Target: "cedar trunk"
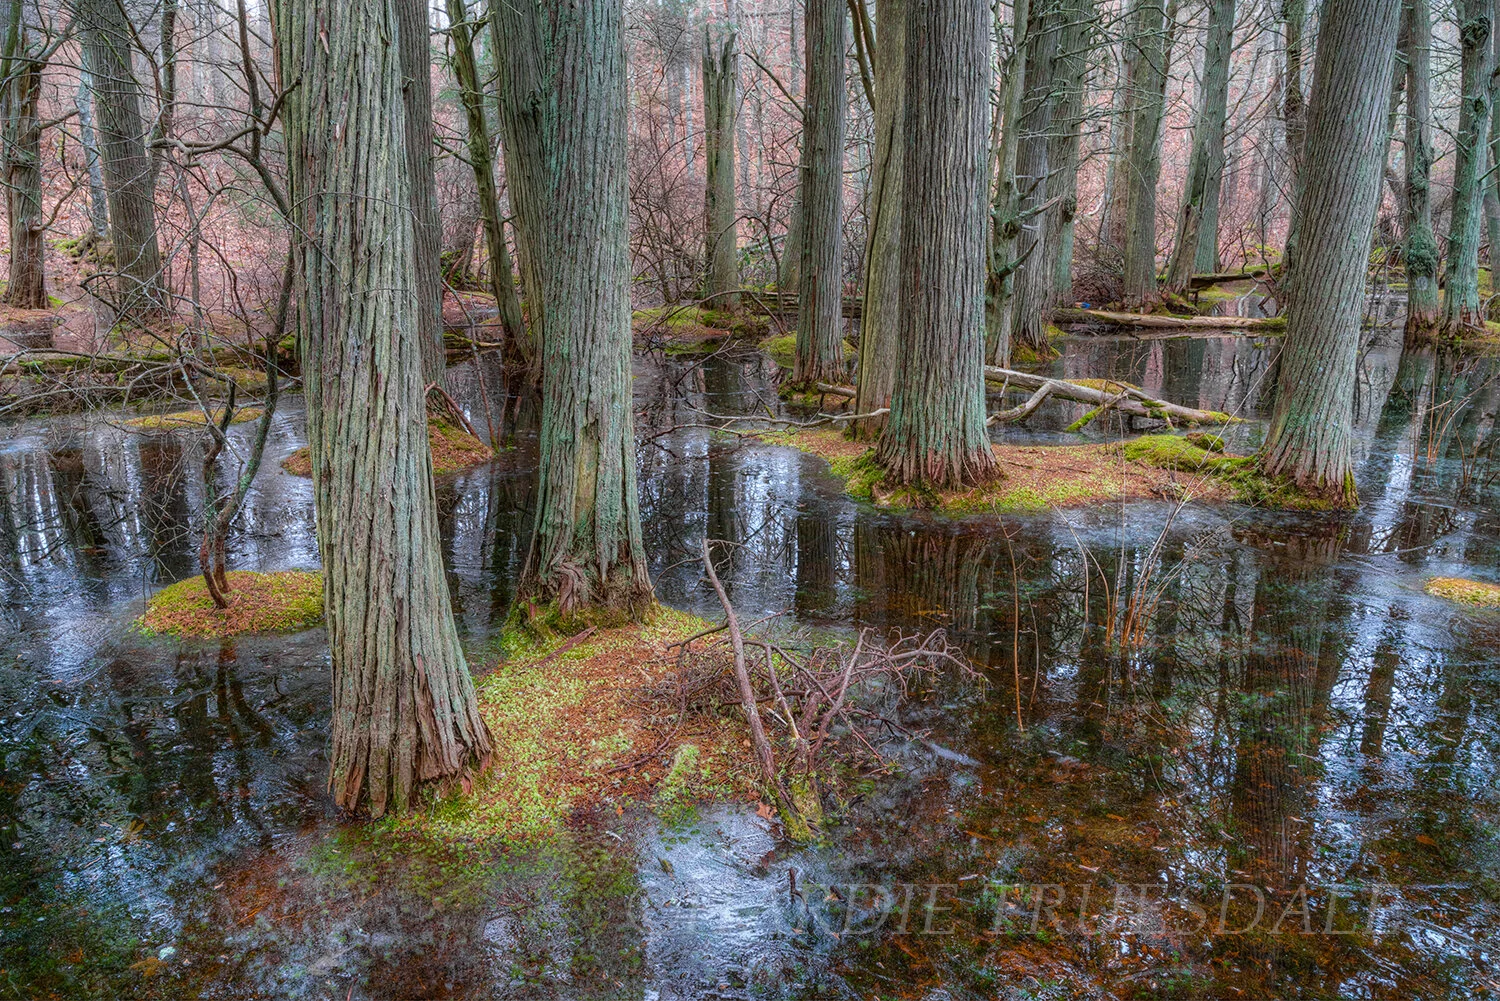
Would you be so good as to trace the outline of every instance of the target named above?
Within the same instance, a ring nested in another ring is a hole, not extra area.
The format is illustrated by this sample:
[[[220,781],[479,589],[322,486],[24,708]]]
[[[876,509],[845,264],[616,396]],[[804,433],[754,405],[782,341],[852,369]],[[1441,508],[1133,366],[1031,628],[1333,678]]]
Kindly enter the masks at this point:
[[[6,188],[10,243],[9,283],[3,301],[20,309],[45,309],[48,304],[45,283],[45,254],[42,204],[41,127],[38,112],[43,64],[31,55],[21,0],[10,0],[3,38],[4,58],[0,65],[0,87],[4,87],[3,114],[3,146],[0,150]]]
[[[808,0],[806,6],[807,78],[801,159],[801,232],[799,274],[799,311],[795,347],[794,381],[801,384],[845,382],[842,349],[842,205],[846,99],[844,55],[848,44],[843,0]]]
[[[1168,289],[1178,295],[1187,291],[1193,273],[1211,273],[1218,270],[1217,238],[1220,196],[1225,162],[1225,132],[1235,6],[1234,0],[1209,0],[1207,7],[1208,20],[1201,87],[1197,102],[1197,116],[1194,124],[1192,152],[1173,254],[1169,267]]]
[[[119,0],[80,0],[78,17],[94,90],[94,107],[106,189],[115,265],[119,276],[118,303],[121,312],[129,314],[154,313],[167,306],[162,283],[151,166],[143,141],[146,132],[140,115],[138,86],[132,67],[131,29]]]
[[[1019,137],[1015,181],[1019,197],[1020,216],[1016,248],[1018,266],[1012,304],[1011,355],[1024,357],[1022,350],[1038,357],[1049,357],[1052,351],[1047,339],[1045,311],[1050,307],[1052,263],[1046,259],[1047,203],[1052,122],[1055,60],[1063,13],[1057,6],[1057,0],[1050,0],[1038,19],[1032,11],[1034,30],[1028,33],[1025,49],[1025,93],[1018,125]]]
[[[1287,263],[1293,274],[1288,310],[1288,330],[1279,373],[1277,395],[1261,463],[1268,475],[1288,477],[1304,491],[1344,507],[1356,503],[1351,447],[1356,370],[1370,231],[1379,199],[1388,92],[1401,0],[1326,0],[1316,63],[1313,92],[1309,105],[1302,181],[1297,208],[1300,230],[1294,257]]]
[[[1407,0],[1407,108],[1405,142],[1406,191],[1405,245],[1404,254],[1408,286],[1407,343],[1416,343],[1432,338],[1437,329],[1440,309],[1438,279],[1439,250],[1433,229],[1431,174],[1434,157],[1432,138],[1431,77],[1431,14],[1429,0]]]
[[[654,603],[641,538],[632,409],[627,190],[625,61],[621,7],[610,0],[548,0],[543,4],[517,3],[525,12],[513,23],[547,25],[547,37],[501,33],[500,59],[535,68],[542,103],[537,120],[551,125],[534,139],[543,161],[523,166],[528,180],[543,184],[548,254],[538,267],[543,311],[540,459],[534,533],[518,596],[521,601],[554,606],[563,617],[599,608],[640,618]]]
[[[1082,122],[1085,111],[1086,85],[1096,12],[1093,0],[1063,0],[1064,27],[1060,38],[1055,73],[1055,101],[1049,162],[1048,199],[1056,204],[1048,214],[1046,258],[1052,266],[1050,306],[1070,301],[1078,201],[1078,179]]]
[[[904,120],[906,0],[886,0],[875,7],[877,45],[874,60],[874,110],[875,144],[867,209],[868,225],[865,283],[858,362],[856,413],[869,413],[889,406],[895,386],[900,349],[900,326],[901,226],[905,135]],[[887,422],[883,416],[860,422],[855,435],[867,439],[876,437]]]
[[[996,464],[986,429],[984,363],[984,296],[987,214],[990,8],[984,0],[930,0],[907,7],[905,189],[902,201],[902,267],[901,362],[889,420],[876,448],[889,483],[955,489],[987,481],[996,475]]]
[[[990,364],[1006,367],[1010,365],[1011,334],[1016,263],[1016,244],[1020,228],[1020,196],[1016,178],[1022,98],[1026,88],[1026,41],[1031,30],[1031,0],[1013,0],[1013,51],[1003,70],[1004,81],[1000,93],[1001,134],[995,156],[997,174],[991,209],[986,276],[986,358]]]
[[[324,566],[325,612],[333,672],[331,789],[340,808],[377,815],[411,808],[422,785],[464,783],[488,763],[491,747],[455,627],[441,556],[426,419],[409,177],[399,55],[387,41],[398,36],[396,0],[277,0],[278,61],[285,77],[299,80],[283,106],[295,231],[302,235],[298,310],[319,543]]]
[[[434,143],[429,12],[429,0],[396,0],[400,42],[400,61],[413,230],[413,262],[419,310],[418,319],[425,382],[442,386],[445,381],[446,360],[443,338],[441,256],[442,231],[433,158]]]
[[[1494,20],[1490,0],[1460,0],[1461,90],[1458,130],[1455,136],[1455,157],[1452,212],[1445,269],[1441,331],[1448,336],[1460,336],[1472,328],[1482,328],[1484,319],[1478,289],[1478,258],[1482,227],[1483,184],[1488,156],[1488,136],[1494,88],[1492,77],[1495,56],[1491,41]]]
[[[480,216],[488,255],[491,285],[508,348],[511,352],[521,352],[526,336],[522,308],[516,292],[511,258],[505,240],[488,129],[484,116],[483,97],[473,45],[473,35],[465,0],[446,0],[453,46],[453,66],[466,119],[467,148],[476,183]]]
[[[705,191],[705,260],[707,268],[705,295],[718,297],[717,304],[733,310],[738,298],[731,294],[739,287],[737,222],[738,218],[735,188],[735,145],[739,72],[735,32],[728,30],[717,44],[709,29],[705,27],[702,67],[705,110],[705,153],[707,168]]]
[[[1128,80],[1128,139],[1122,155],[1126,186],[1123,253],[1124,259],[1124,301],[1127,308],[1148,307],[1158,300],[1156,253],[1156,207],[1161,165],[1160,152],[1161,129],[1165,111],[1165,95],[1172,44],[1176,23],[1176,0],[1167,8],[1162,0],[1132,0],[1127,44]]]

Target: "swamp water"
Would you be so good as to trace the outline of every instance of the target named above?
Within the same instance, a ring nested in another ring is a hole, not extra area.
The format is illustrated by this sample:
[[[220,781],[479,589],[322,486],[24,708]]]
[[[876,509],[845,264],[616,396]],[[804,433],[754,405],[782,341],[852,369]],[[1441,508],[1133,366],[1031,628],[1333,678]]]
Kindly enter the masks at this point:
[[[987,674],[986,687],[953,681],[907,707],[884,749],[891,767],[850,784],[854,796],[817,846],[788,846],[750,804],[715,806],[674,827],[639,809],[576,818],[552,845],[498,855],[394,852],[378,832],[337,822],[325,794],[329,675],[322,632],[210,644],[144,638],[128,628],[148,592],[193,573],[201,492],[192,437],[132,435],[99,417],[32,420],[0,428],[0,997],[675,998],[1473,997],[1500,990],[1496,921],[1500,900],[1500,614],[1460,609],[1423,592],[1431,575],[1500,581],[1500,510],[1494,458],[1500,390],[1495,363],[1401,352],[1382,330],[1362,355],[1357,416],[1361,509],[1353,515],[1305,515],[1162,501],[966,520],[882,512],[846,499],[819,459],[682,425],[778,405],[770,365],[755,354],[638,360],[639,462],[647,550],[662,601],[713,618],[720,613],[695,558],[703,534],[739,543],[724,580],[743,620],[784,612],[788,627],[831,633],[944,628]],[[523,431],[517,449],[439,484],[442,532],[456,617],[472,649],[482,650],[505,612],[523,555],[534,455]],[[1276,341],[1219,338],[1068,340],[1057,374],[1125,379],[1175,402],[1264,417]],[[317,568],[310,485],[276,466],[303,442],[299,399],[279,413],[265,469],[230,542],[236,569]],[[1025,427],[995,430],[1005,441],[1057,444],[1082,410],[1052,403]],[[486,412],[473,363],[449,373],[477,426],[510,414],[498,391]],[[1258,424],[1234,429],[1231,447],[1253,448]],[[1140,643],[1118,644],[1126,616],[1142,627]],[[1120,431],[1091,425],[1086,441]]]

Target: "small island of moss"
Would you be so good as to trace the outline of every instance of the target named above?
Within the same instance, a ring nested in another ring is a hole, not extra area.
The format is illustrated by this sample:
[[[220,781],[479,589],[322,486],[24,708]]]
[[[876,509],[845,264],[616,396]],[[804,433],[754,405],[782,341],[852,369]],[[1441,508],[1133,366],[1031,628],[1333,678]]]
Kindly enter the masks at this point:
[[[234,571],[227,573],[229,608],[216,608],[201,574],[163,588],[149,599],[144,614],[136,621],[137,630],[148,635],[170,635],[187,638],[216,638],[251,633],[295,632],[317,625],[323,617],[323,590],[321,573],[304,571],[256,572]]]
[[[1436,577],[1428,581],[1425,588],[1428,594],[1471,607],[1484,608],[1500,608],[1500,586],[1462,578]]]
[[[458,472],[491,460],[495,455],[494,449],[472,434],[439,418],[430,418],[428,424],[429,440],[435,477]],[[312,474],[310,449],[304,446],[293,452],[281,462],[281,466],[288,474],[309,478]]]

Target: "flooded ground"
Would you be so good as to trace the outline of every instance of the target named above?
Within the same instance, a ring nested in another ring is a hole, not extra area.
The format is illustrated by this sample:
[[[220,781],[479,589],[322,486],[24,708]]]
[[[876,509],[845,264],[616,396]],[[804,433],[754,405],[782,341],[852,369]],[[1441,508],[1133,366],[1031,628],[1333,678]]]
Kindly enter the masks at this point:
[[[778,405],[770,364],[755,354],[637,360],[645,539],[660,599],[711,616],[718,608],[693,559],[703,534],[740,543],[725,582],[744,619],[786,612],[787,628],[946,630],[987,673],[987,687],[954,683],[906,710],[885,771],[867,776],[821,844],[788,847],[748,805],[715,806],[684,828],[637,809],[577,818],[556,845],[505,852],[394,852],[379,830],[339,824],[324,796],[329,692],[322,632],[209,645],[144,638],[128,629],[146,593],[193,572],[200,493],[192,439],[133,435],[98,417],[24,421],[0,433],[0,993],[26,997],[899,998],[1458,998],[1500,993],[1496,924],[1500,900],[1500,613],[1460,610],[1423,592],[1434,574],[1500,581],[1495,362],[1400,351],[1399,334],[1376,330],[1361,360],[1357,415],[1361,509],[1352,515],[1289,515],[1234,506],[1139,503],[998,519],[884,513],[848,500],[815,458],[682,425]],[[516,448],[439,486],[442,532],[457,618],[477,663],[507,606],[523,554],[534,451],[492,358],[484,358],[488,408],[472,362],[450,373],[477,426],[515,435]],[[1177,403],[1264,417],[1277,341],[1222,338],[1068,340],[1058,374],[1126,379]],[[299,399],[279,413],[267,464],[230,546],[237,569],[317,568],[310,485],[274,466],[303,442]],[[1052,404],[1023,428],[995,429],[1006,441],[1063,442],[1079,410]],[[1253,422],[1232,431],[1235,447],[1258,443]],[[1095,422],[1088,439],[1122,432]]]

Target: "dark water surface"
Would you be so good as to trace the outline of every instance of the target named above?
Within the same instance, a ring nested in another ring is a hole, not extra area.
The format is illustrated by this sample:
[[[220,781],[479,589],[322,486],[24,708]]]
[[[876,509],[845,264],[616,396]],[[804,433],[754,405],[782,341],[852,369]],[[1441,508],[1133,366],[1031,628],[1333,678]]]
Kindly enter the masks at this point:
[[[27,421],[0,429],[0,997],[670,998],[1475,997],[1499,992],[1496,921],[1500,898],[1500,614],[1463,610],[1423,592],[1434,574],[1500,582],[1495,363],[1402,352],[1382,330],[1362,356],[1357,414],[1360,510],[1352,515],[1289,515],[1230,505],[1128,504],[1005,518],[886,514],[845,499],[818,459],[685,427],[647,441],[639,451],[647,549],[661,600],[709,616],[718,611],[694,558],[703,533],[740,543],[725,582],[743,619],[785,611],[792,628],[946,630],[988,674],[988,687],[953,683],[907,709],[887,774],[870,777],[821,845],[788,848],[749,807],[715,807],[687,829],[667,829],[648,813],[579,818],[552,848],[488,857],[396,854],[374,833],[338,824],[325,796],[329,674],[323,633],[208,644],[142,638],[128,628],[150,590],[193,573],[201,492],[192,438],[132,435],[99,417]],[[524,551],[534,452],[523,430],[513,451],[439,485],[442,530],[456,614],[471,648],[481,650],[505,612]],[[1229,338],[1070,340],[1059,373],[1130,380],[1181,403],[1264,417],[1276,342]],[[773,374],[756,354],[707,361],[639,359],[636,386],[643,435],[776,403]],[[299,399],[279,414],[267,465],[230,545],[237,569],[317,568],[310,486],[274,466],[303,442]],[[472,363],[450,373],[476,424],[514,421],[492,361],[481,358],[492,400],[486,409]],[[1052,404],[1024,428],[996,429],[1003,440],[1057,443],[1079,411]],[[1235,446],[1254,447],[1260,424],[1234,430]],[[1121,432],[1092,426],[1087,441]]]

